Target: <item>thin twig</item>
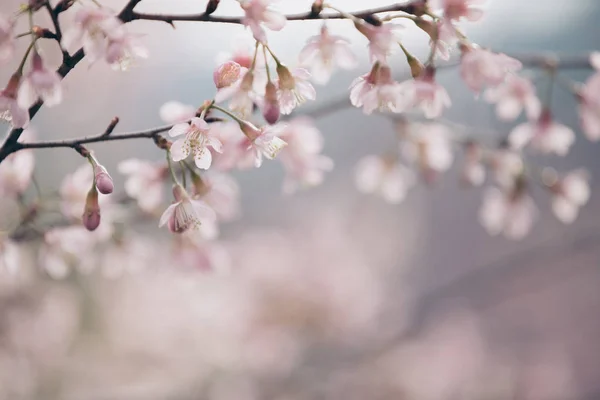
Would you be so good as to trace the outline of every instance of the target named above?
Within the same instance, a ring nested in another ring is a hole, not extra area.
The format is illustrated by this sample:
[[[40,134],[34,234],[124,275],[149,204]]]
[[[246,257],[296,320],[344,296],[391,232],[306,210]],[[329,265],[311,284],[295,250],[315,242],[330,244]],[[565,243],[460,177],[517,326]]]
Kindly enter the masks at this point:
[[[114,117],[109,124],[102,135],[101,136],[101,137],[105,137],[110,135],[113,132],[120,120],[119,117]]]

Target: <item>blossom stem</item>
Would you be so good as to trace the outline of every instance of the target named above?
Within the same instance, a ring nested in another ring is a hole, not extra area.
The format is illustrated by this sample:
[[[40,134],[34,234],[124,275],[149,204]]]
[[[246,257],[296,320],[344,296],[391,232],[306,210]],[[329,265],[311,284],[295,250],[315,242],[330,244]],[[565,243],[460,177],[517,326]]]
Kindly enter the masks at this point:
[[[265,64],[266,71],[268,82],[271,82],[271,78],[270,71],[268,64],[267,54],[266,47],[267,46],[263,45],[263,53]],[[280,65],[278,62],[278,60],[276,60],[277,64]]]
[[[30,44],[27,49],[19,66],[16,72],[22,75],[25,63],[29,55],[35,44],[37,39],[34,39]]]
[[[268,45],[264,44],[263,45],[263,52],[265,48],[268,51],[278,66],[282,64],[278,58],[270,48]],[[265,56],[265,62],[267,61],[266,58],[266,53]]]
[[[171,154],[170,150],[167,150],[166,152],[166,156],[168,167],[169,172],[174,184],[179,185],[181,184],[179,182],[174,171],[173,164],[172,166]]]
[[[215,104],[214,104],[209,107],[217,110],[227,115],[239,123],[245,123],[245,122],[234,114],[227,110]]]
[[[255,49],[253,58],[251,66],[250,71],[254,71],[256,63],[258,53],[258,49],[260,44],[261,43],[257,40],[255,44]]]
[[[182,180],[183,187],[187,189],[187,185],[186,172],[184,167],[184,163],[183,161],[179,161],[181,162],[179,163],[181,168]]]
[[[19,34],[14,37],[16,38],[20,38],[32,35],[33,34],[35,33],[31,30],[30,31]]]

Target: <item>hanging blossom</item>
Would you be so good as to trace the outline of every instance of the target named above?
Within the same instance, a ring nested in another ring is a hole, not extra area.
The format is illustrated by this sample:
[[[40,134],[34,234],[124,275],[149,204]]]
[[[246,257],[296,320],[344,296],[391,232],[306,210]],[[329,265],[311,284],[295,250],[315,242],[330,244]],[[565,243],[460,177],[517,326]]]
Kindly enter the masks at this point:
[[[184,104],[180,102],[176,101],[169,101],[162,105],[159,111],[159,115],[162,121],[168,124],[176,124],[186,122],[190,120],[196,116],[196,110],[193,106]]]
[[[14,128],[26,128],[30,121],[28,110],[19,106],[18,101],[18,92],[22,76],[18,73],[14,73],[8,81],[6,88],[0,91],[0,121],[4,120],[5,121],[11,123]]]
[[[294,109],[308,100],[315,100],[316,96],[316,92],[310,81],[311,75],[306,69],[300,68],[296,68],[291,71],[282,64],[278,64],[276,69],[278,77],[278,97],[281,114],[286,115],[290,114]]]
[[[306,45],[301,51],[299,55],[299,60],[301,64],[309,67],[313,79],[316,83],[323,84],[327,83],[336,67],[347,69],[352,69],[358,64],[355,56],[351,51],[348,40],[342,37],[330,34],[326,24],[322,25],[320,35],[310,37]]]
[[[189,230],[199,230],[202,221],[214,222],[216,219],[216,213],[202,201],[193,199],[181,185],[177,184],[173,186],[173,195],[176,201],[166,209],[162,215],[159,222],[159,227],[167,225],[169,230],[174,233],[182,233]]]
[[[434,122],[429,124],[412,124],[409,135],[403,143],[402,149],[402,153],[406,159],[417,164],[424,175],[426,180],[431,181],[439,174],[449,169],[453,162],[452,141],[451,142],[452,132],[445,126]]]
[[[3,64],[11,60],[15,52],[15,47],[14,34],[13,30],[14,24],[11,20],[4,16],[5,15],[0,14],[0,64]]]
[[[30,107],[40,99],[49,107],[57,105],[62,102],[62,92],[61,79],[60,75],[53,70],[46,67],[42,58],[37,51],[34,51],[32,58],[32,64],[30,72],[24,78],[20,86],[18,93],[18,103],[21,108],[26,109]]]
[[[463,19],[470,21],[478,21],[483,15],[483,11],[480,6],[485,3],[485,0],[433,0],[430,6],[434,9],[442,9],[444,18],[450,21],[459,21]]]
[[[263,157],[271,160],[275,158],[277,155],[287,144],[284,140],[279,137],[284,126],[285,125],[269,125],[259,128],[248,122],[242,121],[240,124],[240,128],[248,140],[248,145],[246,149],[246,154],[252,154],[254,161],[254,166],[257,168],[261,166],[263,161]],[[251,149],[251,153],[247,151]]]
[[[486,101],[496,104],[496,113],[498,117],[503,120],[510,121],[516,119],[524,109],[528,119],[531,120],[538,118],[542,107],[539,98],[536,96],[535,87],[531,81],[517,75],[511,74],[507,76],[505,81],[498,86],[486,90],[485,95]]]
[[[201,169],[208,169],[212,162],[212,155],[208,147],[219,153],[222,152],[222,144],[212,131],[211,128],[204,119],[193,117],[189,123],[183,123],[173,126],[169,132],[170,137],[185,136],[172,143],[170,150],[172,159],[177,162],[184,160],[192,153],[196,166]]]
[[[147,48],[141,43],[140,39],[141,35],[139,35],[127,32],[123,26],[121,29],[116,29],[109,31],[107,38],[108,39],[105,57],[106,62],[114,69],[124,71],[128,70],[132,64],[134,64],[136,59],[146,59],[149,55]]]
[[[521,62],[504,54],[494,52],[474,46],[462,45],[461,50],[460,74],[467,86],[473,91],[478,93],[482,90],[484,86],[494,87],[504,82],[508,75],[517,71],[523,67]]]
[[[125,191],[127,195],[136,200],[140,208],[144,211],[150,213],[155,213],[163,201],[163,192],[165,180],[168,175],[168,171],[167,166],[163,163],[153,163],[148,161],[136,159],[129,159],[120,163],[118,168],[121,173],[127,176],[125,184]]]
[[[507,147],[502,147],[493,151],[489,155],[489,164],[495,180],[501,188],[506,189],[514,187],[518,179],[524,173],[524,165],[522,157],[518,152]]]
[[[323,150],[324,144],[323,136],[311,119],[304,117],[299,117],[290,121],[281,132],[280,136],[288,145],[280,152],[280,159],[286,171],[286,175],[283,186],[283,192],[287,194],[295,193],[299,188],[308,187],[313,187],[321,184],[324,180],[325,173],[333,169],[333,160],[321,154]]]
[[[13,198],[25,192],[29,185],[32,179],[35,162],[34,153],[30,150],[23,150],[9,155],[0,165],[0,196]]]
[[[446,61],[450,59],[450,51],[460,40],[456,29],[451,22],[441,19],[436,22],[420,18],[414,22],[417,26],[427,33],[430,38],[429,44],[437,56]]]
[[[263,25],[271,30],[276,31],[282,30],[287,21],[284,15],[271,9],[271,4],[274,0],[238,0],[245,13],[242,22],[245,26],[249,27],[252,32],[255,39],[260,42],[265,43],[267,42],[266,34],[263,28]]]
[[[355,23],[356,28],[369,40],[369,46],[370,62],[378,62],[386,64],[389,57],[391,55],[397,50],[399,39],[397,31],[404,27],[397,24],[388,23],[377,26],[367,23]]]
[[[405,199],[409,189],[415,184],[416,180],[413,172],[408,168],[400,163],[394,158],[386,158],[374,155],[370,155],[361,159],[356,167],[355,174],[355,183],[358,190],[363,193],[370,194],[378,194],[387,202],[391,204],[397,204],[401,202]]]
[[[515,127],[509,135],[509,144],[515,149],[519,150],[524,148],[527,144],[531,143],[532,147],[544,153],[554,153],[561,156],[565,156],[568,152],[575,139],[575,135],[572,129],[553,120],[550,109],[544,109],[538,120],[521,124]]]
[[[567,224],[571,223],[576,219],[579,212],[579,208],[585,205],[588,201],[590,197],[589,176],[588,172],[584,170],[575,170],[565,175],[562,179],[558,179],[548,187],[553,195],[552,200],[552,210],[556,217],[562,222]]]
[[[600,140],[600,72],[591,76],[585,83],[578,94],[579,102],[579,117],[583,131],[588,139],[594,141]]]
[[[475,142],[470,142],[465,145],[465,161],[462,169],[461,178],[463,182],[471,186],[480,186],[485,182],[486,172],[483,162],[483,157],[484,155],[482,146]]]
[[[229,107],[232,111],[236,111],[244,117],[251,114],[255,101],[257,101],[259,97],[254,90],[254,86],[255,76],[252,70],[241,69],[239,77],[236,81],[228,86],[224,86],[218,89],[214,99],[216,103],[221,103],[227,100],[230,100]]]
[[[391,112],[398,113],[404,111],[406,106],[406,100],[401,91],[401,86],[391,77],[391,69],[386,65],[376,62],[369,73],[355,79],[350,86],[350,100],[352,105],[359,108],[362,107],[365,114],[370,114],[375,111],[384,112]]]
[[[407,108],[416,108],[421,110],[426,118],[436,118],[441,116],[445,108],[451,107],[451,100],[447,91],[443,86],[438,84],[435,79],[435,68],[431,66],[427,66],[421,75],[415,79],[405,81],[400,84],[399,88],[400,92],[404,94],[405,98],[405,103]]]
[[[238,183],[228,174],[211,171],[201,177],[193,173],[192,178],[194,185],[194,197],[201,199],[210,207],[214,210],[219,221],[229,221],[234,219],[240,215],[240,206],[239,202],[240,190]]]
[[[489,234],[494,236],[503,233],[505,237],[516,240],[521,239],[527,235],[531,229],[534,221],[537,215],[537,209],[533,200],[527,193],[523,185],[518,185],[514,188],[501,190],[495,187],[490,187],[485,191],[482,205],[479,211],[479,221]]]

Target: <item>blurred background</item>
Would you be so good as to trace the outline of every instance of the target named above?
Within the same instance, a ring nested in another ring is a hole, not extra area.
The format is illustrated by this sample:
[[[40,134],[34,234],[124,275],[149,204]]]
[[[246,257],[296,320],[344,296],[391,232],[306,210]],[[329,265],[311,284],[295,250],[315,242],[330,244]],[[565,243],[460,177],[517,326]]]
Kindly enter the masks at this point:
[[[540,163],[565,171],[583,166],[592,173],[592,197],[574,224],[566,226],[551,216],[548,196],[533,191],[540,213],[531,234],[519,242],[488,236],[476,219],[482,191],[459,186],[459,154],[452,170],[432,185],[418,184],[401,205],[389,205],[379,198],[359,194],[353,185],[356,161],[368,154],[382,154],[396,143],[393,125],[388,119],[347,107],[331,112],[315,121],[325,137],[325,153],[336,162],[323,185],[288,197],[281,193],[283,170],[277,162],[267,162],[259,169],[234,173],[241,186],[242,218],[223,227],[220,237],[232,256],[230,274],[183,270],[152,259],[147,270],[114,280],[91,274],[63,280],[4,277],[0,287],[0,399],[327,399],[331,398],[414,399],[589,399],[600,397],[600,316],[600,192],[594,183],[600,171],[599,144],[586,141],[580,133],[573,95],[556,89],[552,107],[557,119],[577,130],[578,137],[568,157],[539,157]],[[32,124],[39,140],[85,136],[100,133],[114,116],[120,116],[119,132],[161,125],[158,110],[169,99],[197,105],[213,96],[212,72],[219,52],[228,51],[244,31],[243,26],[177,22],[175,30],[166,23],[135,21],[129,29],[141,33],[151,56],[123,74],[99,64],[89,67],[85,60],[65,79],[65,101],[54,109],[43,108]],[[581,54],[598,49],[600,4],[597,0],[488,0],[484,21],[462,26],[472,41],[499,51],[520,54],[538,53]],[[438,79],[448,90],[454,103],[444,117],[474,128],[490,144],[505,137],[514,124],[499,123],[491,106],[472,96],[453,67],[439,71]],[[346,21],[331,21],[330,30],[349,39],[361,62],[357,70],[337,72],[327,87],[317,87],[317,101],[301,107],[298,113],[311,112],[347,96],[350,81],[369,70],[365,39]],[[130,157],[161,161],[165,155],[148,140],[92,145],[98,156],[112,173],[117,189],[124,185],[116,164]],[[57,188],[63,177],[83,163],[79,154],[65,148],[36,152],[36,174],[43,189]],[[317,34],[321,21],[290,22],[282,32],[268,34],[271,47],[281,59],[292,66],[308,37]],[[136,10],[149,12],[196,13],[205,9],[204,1],[144,0]],[[427,38],[412,26],[403,32],[405,46],[422,58],[426,53]],[[387,5],[389,1],[338,0],[332,3],[348,11]],[[309,10],[311,0],[280,0],[277,7],[286,14]],[[398,79],[408,77],[404,58],[398,53],[392,66]],[[223,0],[218,14],[240,15],[236,1]],[[53,43],[43,43],[48,58],[58,66],[60,58]],[[19,1],[2,0],[0,12],[7,14],[17,9]],[[140,235],[157,236],[157,228],[152,224],[136,228]],[[590,70],[560,72],[582,82]],[[0,78],[6,82],[16,64],[0,68]],[[126,2],[102,0],[102,4],[118,9]],[[40,12],[36,23],[48,24]],[[61,15],[66,26],[72,13]]]

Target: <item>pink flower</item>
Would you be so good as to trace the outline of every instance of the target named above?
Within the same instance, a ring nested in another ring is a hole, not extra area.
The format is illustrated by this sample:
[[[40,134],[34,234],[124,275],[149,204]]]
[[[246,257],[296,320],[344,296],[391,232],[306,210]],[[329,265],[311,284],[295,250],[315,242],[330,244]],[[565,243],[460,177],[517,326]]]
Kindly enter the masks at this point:
[[[49,108],[58,104],[62,101],[62,94],[61,77],[53,70],[47,68],[44,63],[40,55],[35,51],[32,57],[32,67],[30,72],[26,75],[21,84],[18,93],[18,103],[21,108],[28,109],[41,98]]]
[[[134,63],[136,59],[145,59],[149,56],[148,51],[141,43],[139,40],[140,35],[133,34],[126,31],[124,27],[120,29],[114,29],[107,32],[107,44],[105,57],[106,61],[113,69],[117,70],[126,71]]]
[[[407,160],[417,163],[424,174],[426,179],[433,179],[436,175],[449,169],[453,161],[452,143],[451,141],[452,133],[446,126],[439,124],[431,123],[429,124],[412,124],[410,135],[404,143],[402,149],[402,153]]]
[[[496,235],[503,233],[505,237],[516,240],[521,239],[529,233],[537,214],[537,209],[531,197],[521,189],[507,191],[503,191],[494,187],[490,187],[485,191],[483,203],[479,211],[479,221],[490,235]]]
[[[33,173],[35,161],[34,156],[31,150],[23,150],[9,155],[0,165],[0,196],[7,197],[14,197],[24,192],[30,184]]]
[[[480,7],[486,0],[434,0],[432,3],[432,8],[436,9],[440,8],[443,9],[444,17],[449,20],[457,21],[462,19],[466,19],[470,21],[478,21],[483,15],[483,11]]]
[[[300,63],[309,67],[313,80],[320,84],[324,84],[328,82],[336,66],[345,69],[351,69],[355,67],[357,63],[356,57],[350,49],[348,40],[339,36],[331,35],[326,25],[323,24],[320,35],[309,38],[307,43],[300,53],[299,58]]]
[[[82,217],[82,221],[85,228],[89,231],[95,231],[100,224],[101,220],[101,212],[99,204],[98,196],[98,192],[95,186],[92,186],[88,193],[86,197],[85,205]]]
[[[173,190],[173,194],[176,201],[165,210],[160,219],[159,224],[159,228],[167,224],[170,231],[174,233],[182,233],[188,230],[198,230],[203,219],[212,222],[216,220],[216,213],[202,201],[192,199],[183,187],[179,185],[174,185]]]
[[[163,104],[160,108],[159,113],[161,120],[168,124],[174,124],[186,122],[192,119],[196,114],[196,110],[193,106],[184,104],[180,102],[176,101],[170,101]]]
[[[251,147],[251,141],[245,136],[237,122],[212,123],[213,130],[218,138],[223,144],[223,152],[214,154],[214,158],[213,163],[215,168],[221,171],[228,171],[234,168],[245,169],[254,167],[255,161],[255,156],[253,152],[248,151]]]
[[[584,170],[576,170],[569,173],[561,179],[550,185],[550,189],[553,194],[552,203],[552,209],[557,218],[562,222],[566,224],[572,223],[577,217],[580,208],[587,203],[590,197],[589,174]]]
[[[371,63],[377,61],[386,64],[388,58],[398,47],[399,38],[396,31],[403,26],[389,23],[377,26],[367,23],[363,23],[359,24],[356,24],[356,28],[369,40],[369,51]]]
[[[282,130],[280,136],[288,145],[281,151],[280,159],[286,171],[286,176],[283,187],[283,192],[289,194],[294,192],[300,187],[310,187],[320,185],[324,179],[324,173],[333,169],[333,161],[328,157],[322,155],[323,145],[323,138],[321,133],[314,125],[313,121],[307,118],[299,117],[289,122]]]
[[[419,77],[415,79],[402,82],[399,87],[400,92],[406,97],[406,104],[411,107],[420,109],[424,114],[426,118],[436,118],[441,116],[445,108],[450,107],[451,100],[446,89],[435,81],[435,69],[431,67],[426,67],[424,73]]]
[[[356,107],[362,107],[365,114],[370,114],[374,111],[386,112],[387,111],[398,113],[404,111],[406,100],[402,94],[400,85],[391,78],[391,71],[388,66],[375,63],[369,73],[355,79],[350,86],[350,100],[352,105]]]
[[[15,50],[15,46],[13,28],[13,23],[11,20],[0,14],[0,64],[3,64],[7,62],[13,57]]]
[[[115,13],[105,8],[97,7],[85,7],[78,10],[75,16],[74,25],[64,33],[61,44],[64,49],[68,51],[74,51],[82,47],[90,63],[94,63],[98,60],[106,57],[109,43],[108,38],[109,34],[115,37],[123,33],[119,32],[123,29],[123,24],[117,17]]]
[[[171,146],[170,150],[173,161],[180,161],[185,159],[191,154],[193,154],[196,166],[201,169],[208,169],[212,162],[212,155],[208,147],[210,147],[215,151],[220,153],[222,150],[222,143],[211,133],[211,129],[204,119],[194,117],[189,124],[183,123],[173,126],[169,132],[170,137],[176,137],[181,135],[185,136],[176,140]]]
[[[485,99],[491,103],[496,103],[496,111],[498,118],[509,121],[517,118],[521,112],[525,109],[527,117],[531,120],[539,117],[541,110],[541,103],[535,92],[535,87],[530,80],[512,74],[507,76],[505,81],[496,87],[490,88],[485,92]]]
[[[77,267],[84,268],[89,266],[95,245],[98,241],[98,236],[97,231],[93,233],[88,232],[83,226],[73,226],[61,228],[54,228],[46,232],[44,236],[44,243],[39,255],[40,264],[49,275],[55,279],[61,279],[65,278],[73,267]]]
[[[11,275],[15,275],[18,271],[21,264],[21,249],[17,242],[4,238],[0,236],[0,271],[6,271]]]
[[[471,186],[479,186],[483,184],[485,180],[486,174],[485,168],[483,162],[483,150],[481,146],[475,142],[471,142],[466,145],[465,152],[465,160],[462,171],[462,176],[461,174],[462,181]]]
[[[523,174],[523,170],[524,166],[522,156],[517,152],[508,148],[501,148],[492,152],[489,157],[490,161],[490,167],[494,174],[495,181],[504,189],[513,189],[518,181],[519,177]]]
[[[164,163],[152,163],[147,161],[136,159],[130,159],[120,163],[118,167],[119,171],[125,175],[127,175],[127,179],[125,183],[125,190],[127,195],[137,200],[139,207],[143,210],[149,213],[154,213],[162,203],[163,199],[163,191],[165,179],[167,175],[167,169]]]
[[[278,97],[281,113],[285,115],[289,114],[298,106],[302,104],[307,100],[315,100],[316,96],[316,92],[309,80],[311,76],[309,72],[302,68],[297,68],[292,71],[280,64],[277,66],[278,82]]]
[[[252,150],[254,157],[254,164],[256,168],[261,167],[264,157],[271,160],[275,158],[280,151],[288,144],[278,136],[284,126],[278,125],[271,125],[265,126],[259,129],[247,121],[239,126],[250,142],[248,148]]]
[[[550,111],[547,109],[542,111],[540,118],[536,121],[521,124],[514,128],[509,135],[509,142],[512,148],[519,150],[524,148],[530,142],[534,148],[544,153],[554,153],[558,155],[563,156],[567,154],[575,139],[575,135],[572,129],[554,121]]]
[[[415,22],[417,26],[427,33],[430,37],[430,41],[429,43],[433,50],[435,50],[437,56],[446,61],[450,59],[450,51],[455,44],[460,40],[456,29],[451,22],[441,19],[437,23],[429,20],[421,19],[417,19]]]
[[[253,88],[254,80],[254,73],[249,70],[243,70],[240,74],[240,78],[231,85],[220,88],[215,95],[215,102],[220,103],[231,98],[229,106],[231,110],[239,112],[243,117],[251,114],[254,104],[258,97]]]
[[[232,61],[227,61],[220,65],[214,70],[213,75],[213,80],[217,89],[230,86],[239,80],[243,71],[242,67],[236,62]]]
[[[195,185],[195,194],[201,198],[206,204],[214,210],[219,220],[227,221],[232,220],[238,216],[240,211],[239,199],[240,193],[240,189],[238,184],[230,175],[222,173],[217,173],[212,171],[202,176],[201,184]]]
[[[29,123],[29,111],[20,107],[18,103],[17,96],[21,79],[20,74],[14,74],[10,79],[5,89],[0,91],[0,121],[3,120],[11,123],[14,128],[25,128]]]
[[[582,88],[579,94],[579,115],[583,131],[589,140],[596,141],[600,139],[600,73],[596,73],[590,77]]]
[[[186,235],[184,234],[177,237],[170,257],[177,266],[183,269],[188,269],[194,271],[209,272],[228,272],[231,268],[231,262],[229,253],[219,242],[202,240],[196,235]]]
[[[285,26],[286,22],[285,16],[271,9],[270,6],[273,0],[241,0],[241,6],[245,13],[242,23],[246,26],[250,28],[255,39],[263,43],[267,41],[265,32],[262,25],[266,26],[269,30],[279,31]]]
[[[411,170],[394,160],[387,160],[379,156],[371,155],[362,158],[356,166],[355,179],[356,186],[360,192],[369,194],[376,193],[380,195],[386,202],[393,204],[398,204],[404,200],[408,191],[415,183],[415,177]]]
[[[462,52],[460,68],[461,77],[472,91],[476,92],[480,92],[484,86],[495,87],[502,83],[510,73],[514,73],[522,68],[521,62],[504,54],[494,53],[488,50],[476,47],[472,47],[462,46]]]

